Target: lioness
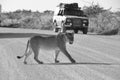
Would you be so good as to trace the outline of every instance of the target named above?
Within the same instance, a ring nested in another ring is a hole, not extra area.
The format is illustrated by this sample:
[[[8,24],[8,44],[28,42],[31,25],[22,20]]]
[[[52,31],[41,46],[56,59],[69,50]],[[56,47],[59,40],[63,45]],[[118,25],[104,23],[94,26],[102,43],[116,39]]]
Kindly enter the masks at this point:
[[[38,59],[39,51],[40,49],[51,50],[55,50],[55,63],[56,63],[60,62],[57,60],[58,55],[60,51],[64,53],[72,63],[75,63],[75,61],[70,55],[67,51],[66,48],[66,42],[69,42],[69,44],[73,44],[74,38],[74,33],[62,33],[60,32],[59,34],[52,36],[47,37],[39,36],[35,36],[29,39],[27,43],[27,47],[24,55],[22,56],[17,56],[18,60],[19,59],[25,56],[24,63],[25,64],[27,64],[26,60],[29,55],[31,54],[31,49],[34,53],[34,58],[37,63],[42,64],[44,63]]]

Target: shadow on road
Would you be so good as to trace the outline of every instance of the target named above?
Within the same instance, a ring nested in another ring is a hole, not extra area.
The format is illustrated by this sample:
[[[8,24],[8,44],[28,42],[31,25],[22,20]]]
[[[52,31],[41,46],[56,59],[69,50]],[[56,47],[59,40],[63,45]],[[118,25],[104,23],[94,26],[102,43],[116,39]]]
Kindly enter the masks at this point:
[[[25,38],[34,36],[38,35],[45,36],[49,36],[53,34],[48,34],[50,35],[46,34],[34,33],[0,33],[0,38]]]
[[[86,62],[82,62],[78,63],[49,63],[39,64],[35,63],[37,64],[26,64],[29,65],[120,65],[120,64],[114,63],[98,63]]]

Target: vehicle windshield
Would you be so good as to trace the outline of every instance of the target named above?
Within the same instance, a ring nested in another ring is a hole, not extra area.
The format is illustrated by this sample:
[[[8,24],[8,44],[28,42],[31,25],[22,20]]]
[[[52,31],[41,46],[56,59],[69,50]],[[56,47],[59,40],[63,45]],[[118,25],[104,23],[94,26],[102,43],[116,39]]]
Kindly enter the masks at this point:
[[[83,11],[79,10],[71,10],[67,9],[69,10],[64,10],[64,15],[68,15],[77,16],[83,16]]]

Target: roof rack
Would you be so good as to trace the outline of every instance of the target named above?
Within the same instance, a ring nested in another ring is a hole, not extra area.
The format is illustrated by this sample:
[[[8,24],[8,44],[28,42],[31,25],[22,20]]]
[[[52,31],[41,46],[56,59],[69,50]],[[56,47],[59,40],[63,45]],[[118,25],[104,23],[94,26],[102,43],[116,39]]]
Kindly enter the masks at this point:
[[[60,3],[57,7],[69,9],[78,9],[79,7],[78,8],[78,3],[69,3],[71,4],[64,3]]]

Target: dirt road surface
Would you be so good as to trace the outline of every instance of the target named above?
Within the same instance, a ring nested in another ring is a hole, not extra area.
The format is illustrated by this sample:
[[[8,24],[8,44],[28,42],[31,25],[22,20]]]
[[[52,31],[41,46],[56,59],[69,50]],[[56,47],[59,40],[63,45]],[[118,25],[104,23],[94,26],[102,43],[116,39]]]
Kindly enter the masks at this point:
[[[71,45],[67,44],[67,49],[68,51],[71,55],[77,62],[76,64],[71,64],[69,60],[66,57],[66,56],[61,53],[59,56],[60,63],[59,64],[55,64],[54,61],[54,52],[41,51],[38,58],[44,62],[44,64],[38,64],[34,61],[33,57],[34,55],[32,54],[27,60],[28,64],[27,65],[23,64],[23,59],[18,60],[16,57],[19,55],[23,55],[25,50],[27,41],[31,36],[38,35],[48,34],[51,35],[56,35],[54,32],[50,31],[31,30],[27,29],[28,30],[20,29],[14,29],[0,28],[0,80],[120,80],[120,36],[116,35],[117,36],[104,36],[96,35],[92,34],[84,35],[80,33],[79,34],[75,34],[75,40],[73,45]]]

